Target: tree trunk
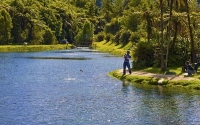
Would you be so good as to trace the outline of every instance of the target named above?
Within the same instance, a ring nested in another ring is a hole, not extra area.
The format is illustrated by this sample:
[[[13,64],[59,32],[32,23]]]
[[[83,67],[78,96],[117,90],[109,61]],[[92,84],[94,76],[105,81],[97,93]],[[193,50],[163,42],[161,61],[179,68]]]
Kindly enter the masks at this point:
[[[168,33],[168,40],[167,47],[166,58],[165,65],[167,68],[168,62],[169,48],[169,47],[171,39],[171,26],[172,16],[172,12],[173,0],[170,0],[169,7],[170,5],[170,15],[169,20]]]
[[[178,22],[175,22],[174,31],[174,33],[172,43],[171,48],[175,49],[176,42],[177,38],[178,26]]]
[[[163,29],[164,31],[163,20],[163,0],[160,0],[160,4],[161,18],[161,70],[164,71],[166,70],[166,68],[164,60],[164,33]]]
[[[191,47],[191,59],[192,63],[196,62],[197,61],[196,56],[196,52],[194,44],[196,44],[194,42],[194,38],[192,29],[190,16],[189,9],[188,1],[187,0],[183,1],[185,2],[187,14],[188,22],[189,31],[190,35]]]

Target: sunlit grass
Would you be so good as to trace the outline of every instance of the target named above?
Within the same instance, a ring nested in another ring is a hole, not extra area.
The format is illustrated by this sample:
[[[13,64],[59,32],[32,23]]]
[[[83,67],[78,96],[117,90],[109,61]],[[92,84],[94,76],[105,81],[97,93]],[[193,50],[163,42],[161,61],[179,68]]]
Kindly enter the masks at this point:
[[[158,84],[158,80],[160,79],[156,78],[155,78],[147,76],[130,75],[123,75],[118,72],[118,70],[116,70],[111,72],[110,71],[109,75],[115,78],[119,79],[123,81],[124,80],[128,81],[134,84],[149,85],[158,85]],[[170,88],[174,88],[176,87],[178,89],[193,90],[197,91],[195,90],[200,90],[200,85],[199,87],[200,82],[196,80],[177,80],[179,81],[175,80],[166,80],[161,84],[159,84],[161,86],[169,87]]]
[[[132,45],[133,44],[129,43],[128,44],[124,46],[121,44],[117,44],[119,45],[115,44],[117,43],[111,42],[101,41],[103,42],[95,42],[94,44],[96,45],[96,49],[102,51],[102,52],[106,52],[116,55],[121,56],[125,55],[123,54],[126,53],[127,50],[131,50]]]
[[[56,50],[66,49],[66,45],[64,44],[60,44],[56,45],[4,45],[0,46],[0,52],[26,52],[41,51]],[[68,45],[68,47],[69,49],[71,45]]]
[[[172,73],[176,75],[178,75],[182,73],[182,67],[168,67],[166,71],[163,72],[163,70],[162,72],[160,67],[148,67],[140,70],[152,73],[166,74],[166,72],[168,72]]]

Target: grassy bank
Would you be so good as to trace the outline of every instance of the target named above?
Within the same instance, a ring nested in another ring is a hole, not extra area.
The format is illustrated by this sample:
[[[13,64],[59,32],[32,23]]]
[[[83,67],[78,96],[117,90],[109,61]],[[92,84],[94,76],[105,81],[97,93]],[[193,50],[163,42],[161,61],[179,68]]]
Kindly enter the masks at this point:
[[[132,46],[131,44],[127,44],[126,46],[121,45],[117,45],[113,43],[104,41],[102,42],[95,42],[95,46],[97,50],[104,52],[107,52],[116,55],[121,56],[129,49],[133,50]],[[109,73],[110,75],[111,76],[117,78],[121,80],[125,80],[133,83],[137,83],[147,85],[158,85],[158,80],[160,79],[144,76],[130,75],[126,75],[124,76],[116,71],[119,71],[117,70]],[[159,85],[165,85],[163,86],[170,87],[183,88],[195,90],[200,90],[199,72],[192,77],[196,79],[197,80],[177,80],[179,81],[171,80],[166,80]],[[158,74],[162,74],[171,73],[174,75],[182,75],[182,68],[180,67],[168,67],[168,71],[166,72],[161,72],[160,68],[156,67],[148,67],[150,68],[141,69],[137,69],[137,71],[148,72]],[[123,58],[122,61],[123,63]],[[121,68],[123,67],[118,67]]]
[[[118,44],[118,45],[114,43],[110,42],[103,41],[101,42],[95,42],[93,46],[93,48],[94,48],[102,52],[106,52],[110,53],[114,55],[123,56],[126,52],[128,50],[132,50],[133,48],[132,49],[132,45],[133,44],[129,43],[126,45]]]
[[[132,84],[136,84],[151,85],[158,85],[168,87],[180,89],[196,90],[200,90],[200,80],[197,79],[195,80],[166,80],[160,84],[158,84],[158,82],[160,79],[153,77],[146,76],[132,75],[123,75],[118,72],[118,70],[116,70],[111,72],[108,74],[112,77],[117,78],[121,80],[125,80],[131,82]]]
[[[0,52],[27,52],[42,51],[55,50],[59,50],[66,49],[66,45],[64,44],[59,44],[57,45],[6,45],[0,46]],[[68,45],[68,48],[72,48],[70,46],[72,45]]]

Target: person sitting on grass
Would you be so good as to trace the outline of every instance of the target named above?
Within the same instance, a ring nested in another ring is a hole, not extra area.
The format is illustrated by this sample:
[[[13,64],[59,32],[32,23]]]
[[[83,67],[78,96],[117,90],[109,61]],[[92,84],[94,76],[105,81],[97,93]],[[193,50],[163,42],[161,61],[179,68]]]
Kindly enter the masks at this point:
[[[195,70],[194,69],[189,62],[190,61],[186,61],[185,65],[186,63],[186,73],[188,73],[188,76],[192,76],[190,75],[195,74]]]

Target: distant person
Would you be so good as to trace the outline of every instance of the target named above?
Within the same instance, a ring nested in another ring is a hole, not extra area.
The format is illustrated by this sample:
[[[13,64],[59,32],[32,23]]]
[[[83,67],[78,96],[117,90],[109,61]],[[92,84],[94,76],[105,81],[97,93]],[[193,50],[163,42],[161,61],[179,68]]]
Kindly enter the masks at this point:
[[[126,73],[126,67],[127,67],[130,74],[131,74],[131,70],[129,60],[131,58],[130,53],[130,51],[127,51],[127,52],[124,56],[123,70],[123,75],[127,74]]]
[[[189,62],[190,61],[186,61],[185,66],[186,64],[186,72],[187,72],[189,76],[195,73],[195,70],[194,69]]]

